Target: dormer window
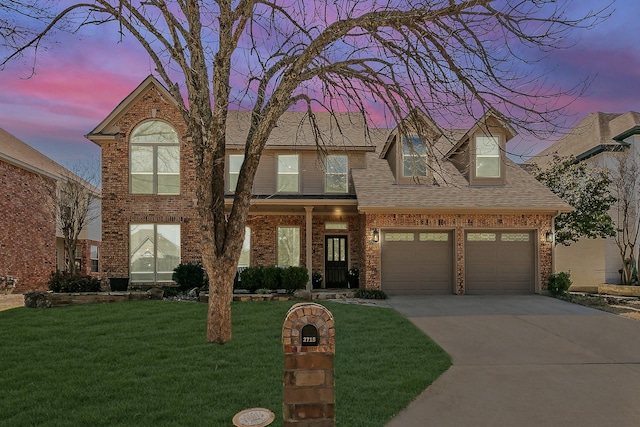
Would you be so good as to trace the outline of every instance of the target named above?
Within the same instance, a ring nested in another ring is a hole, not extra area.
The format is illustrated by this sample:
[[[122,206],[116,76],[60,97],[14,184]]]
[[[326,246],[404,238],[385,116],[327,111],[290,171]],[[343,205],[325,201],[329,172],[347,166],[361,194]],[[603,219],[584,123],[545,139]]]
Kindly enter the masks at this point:
[[[475,176],[478,178],[501,178],[500,145],[499,136],[478,136],[474,139],[476,140],[475,163]]]
[[[415,135],[402,137],[402,175],[407,178],[418,177],[427,177],[427,154],[425,145],[419,136]]]

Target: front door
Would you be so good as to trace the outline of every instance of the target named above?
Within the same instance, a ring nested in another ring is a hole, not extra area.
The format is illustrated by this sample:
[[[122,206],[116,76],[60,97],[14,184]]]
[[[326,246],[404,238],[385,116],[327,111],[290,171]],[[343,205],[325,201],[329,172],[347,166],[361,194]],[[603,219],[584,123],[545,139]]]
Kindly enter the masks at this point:
[[[347,287],[348,252],[347,243],[347,236],[325,236],[325,287],[332,288]]]

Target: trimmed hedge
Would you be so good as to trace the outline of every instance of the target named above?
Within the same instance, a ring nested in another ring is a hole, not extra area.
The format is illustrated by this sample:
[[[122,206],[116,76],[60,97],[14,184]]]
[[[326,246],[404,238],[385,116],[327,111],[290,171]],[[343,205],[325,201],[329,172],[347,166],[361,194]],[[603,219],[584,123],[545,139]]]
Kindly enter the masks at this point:
[[[58,271],[51,273],[48,283],[48,288],[55,293],[67,293],[90,292],[101,292],[101,283],[99,279],[91,276],[78,274],[72,274],[65,272]]]
[[[292,293],[296,290],[304,288],[309,279],[308,270],[303,267],[286,267],[282,268],[274,266],[265,267],[260,265],[255,267],[248,267],[242,270],[239,275],[240,280],[236,282],[236,288],[245,289],[251,293],[255,293],[259,289],[267,289],[273,291],[284,288],[287,292]]]

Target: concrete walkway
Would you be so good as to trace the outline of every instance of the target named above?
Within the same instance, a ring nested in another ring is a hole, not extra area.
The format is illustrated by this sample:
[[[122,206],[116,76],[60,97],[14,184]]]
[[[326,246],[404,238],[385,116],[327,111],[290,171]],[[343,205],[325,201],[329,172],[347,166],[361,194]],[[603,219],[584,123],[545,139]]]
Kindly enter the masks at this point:
[[[452,356],[453,366],[387,425],[387,427],[506,426],[563,426],[640,426],[640,322],[543,296],[453,296],[397,296],[389,299],[388,303],[418,326]]]

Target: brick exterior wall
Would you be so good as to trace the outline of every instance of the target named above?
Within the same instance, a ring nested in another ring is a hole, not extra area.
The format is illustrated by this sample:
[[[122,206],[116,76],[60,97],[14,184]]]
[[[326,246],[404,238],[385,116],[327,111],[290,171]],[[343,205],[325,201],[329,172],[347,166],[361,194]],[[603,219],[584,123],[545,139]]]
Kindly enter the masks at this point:
[[[381,259],[381,244],[373,242],[372,237],[373,228],[409,228],[454,230],[455,240],[455,259],[456,293],[461,295],[465,293],[465,244],[464,239],[465,231],[488,229],[537,230],[538,241],[536,246],[538,263],[536,291],[547,289],[548,278],[552,271],[552,243],[547,242],[545,236],[547,231],[552,231],[552,215],[544,215],[528,214],[524,215],[490,214],[446,214],[442,215],[426,214],[367,214],[365,219],[364,234],[365,272],[361,276],[361,286],[370,289],[381,289],[381,275],[380,271]]]
[[[154,87],[150,86],[126,112],[116,121],[120,131],[115,140],[102,142],[102,228],[101,273],[103,278],[116,277],[129,277],[129,224],[181,224],[181,252],[182,262],[196,262],[200,259],[199,252],[199,236],[194,203],[195,199],[195,172],[194,161],[190,143],[187,139],[187,130],[182,117],[172,101],[163,98]],[[177,132],[180,143],[180,195],[131,195],[129,189],[129,136],[136,126],[149,119],[163,120],[172,125]]]
[[[36,290],[46,290],[46,283],[51,272],[55,271],[56,247],[55,222],[55,205],[52,198],[55,193],[55,184],[53,180],[1,161],[0,163],[0,276],[11,276],[18,280],[14,293]]]

